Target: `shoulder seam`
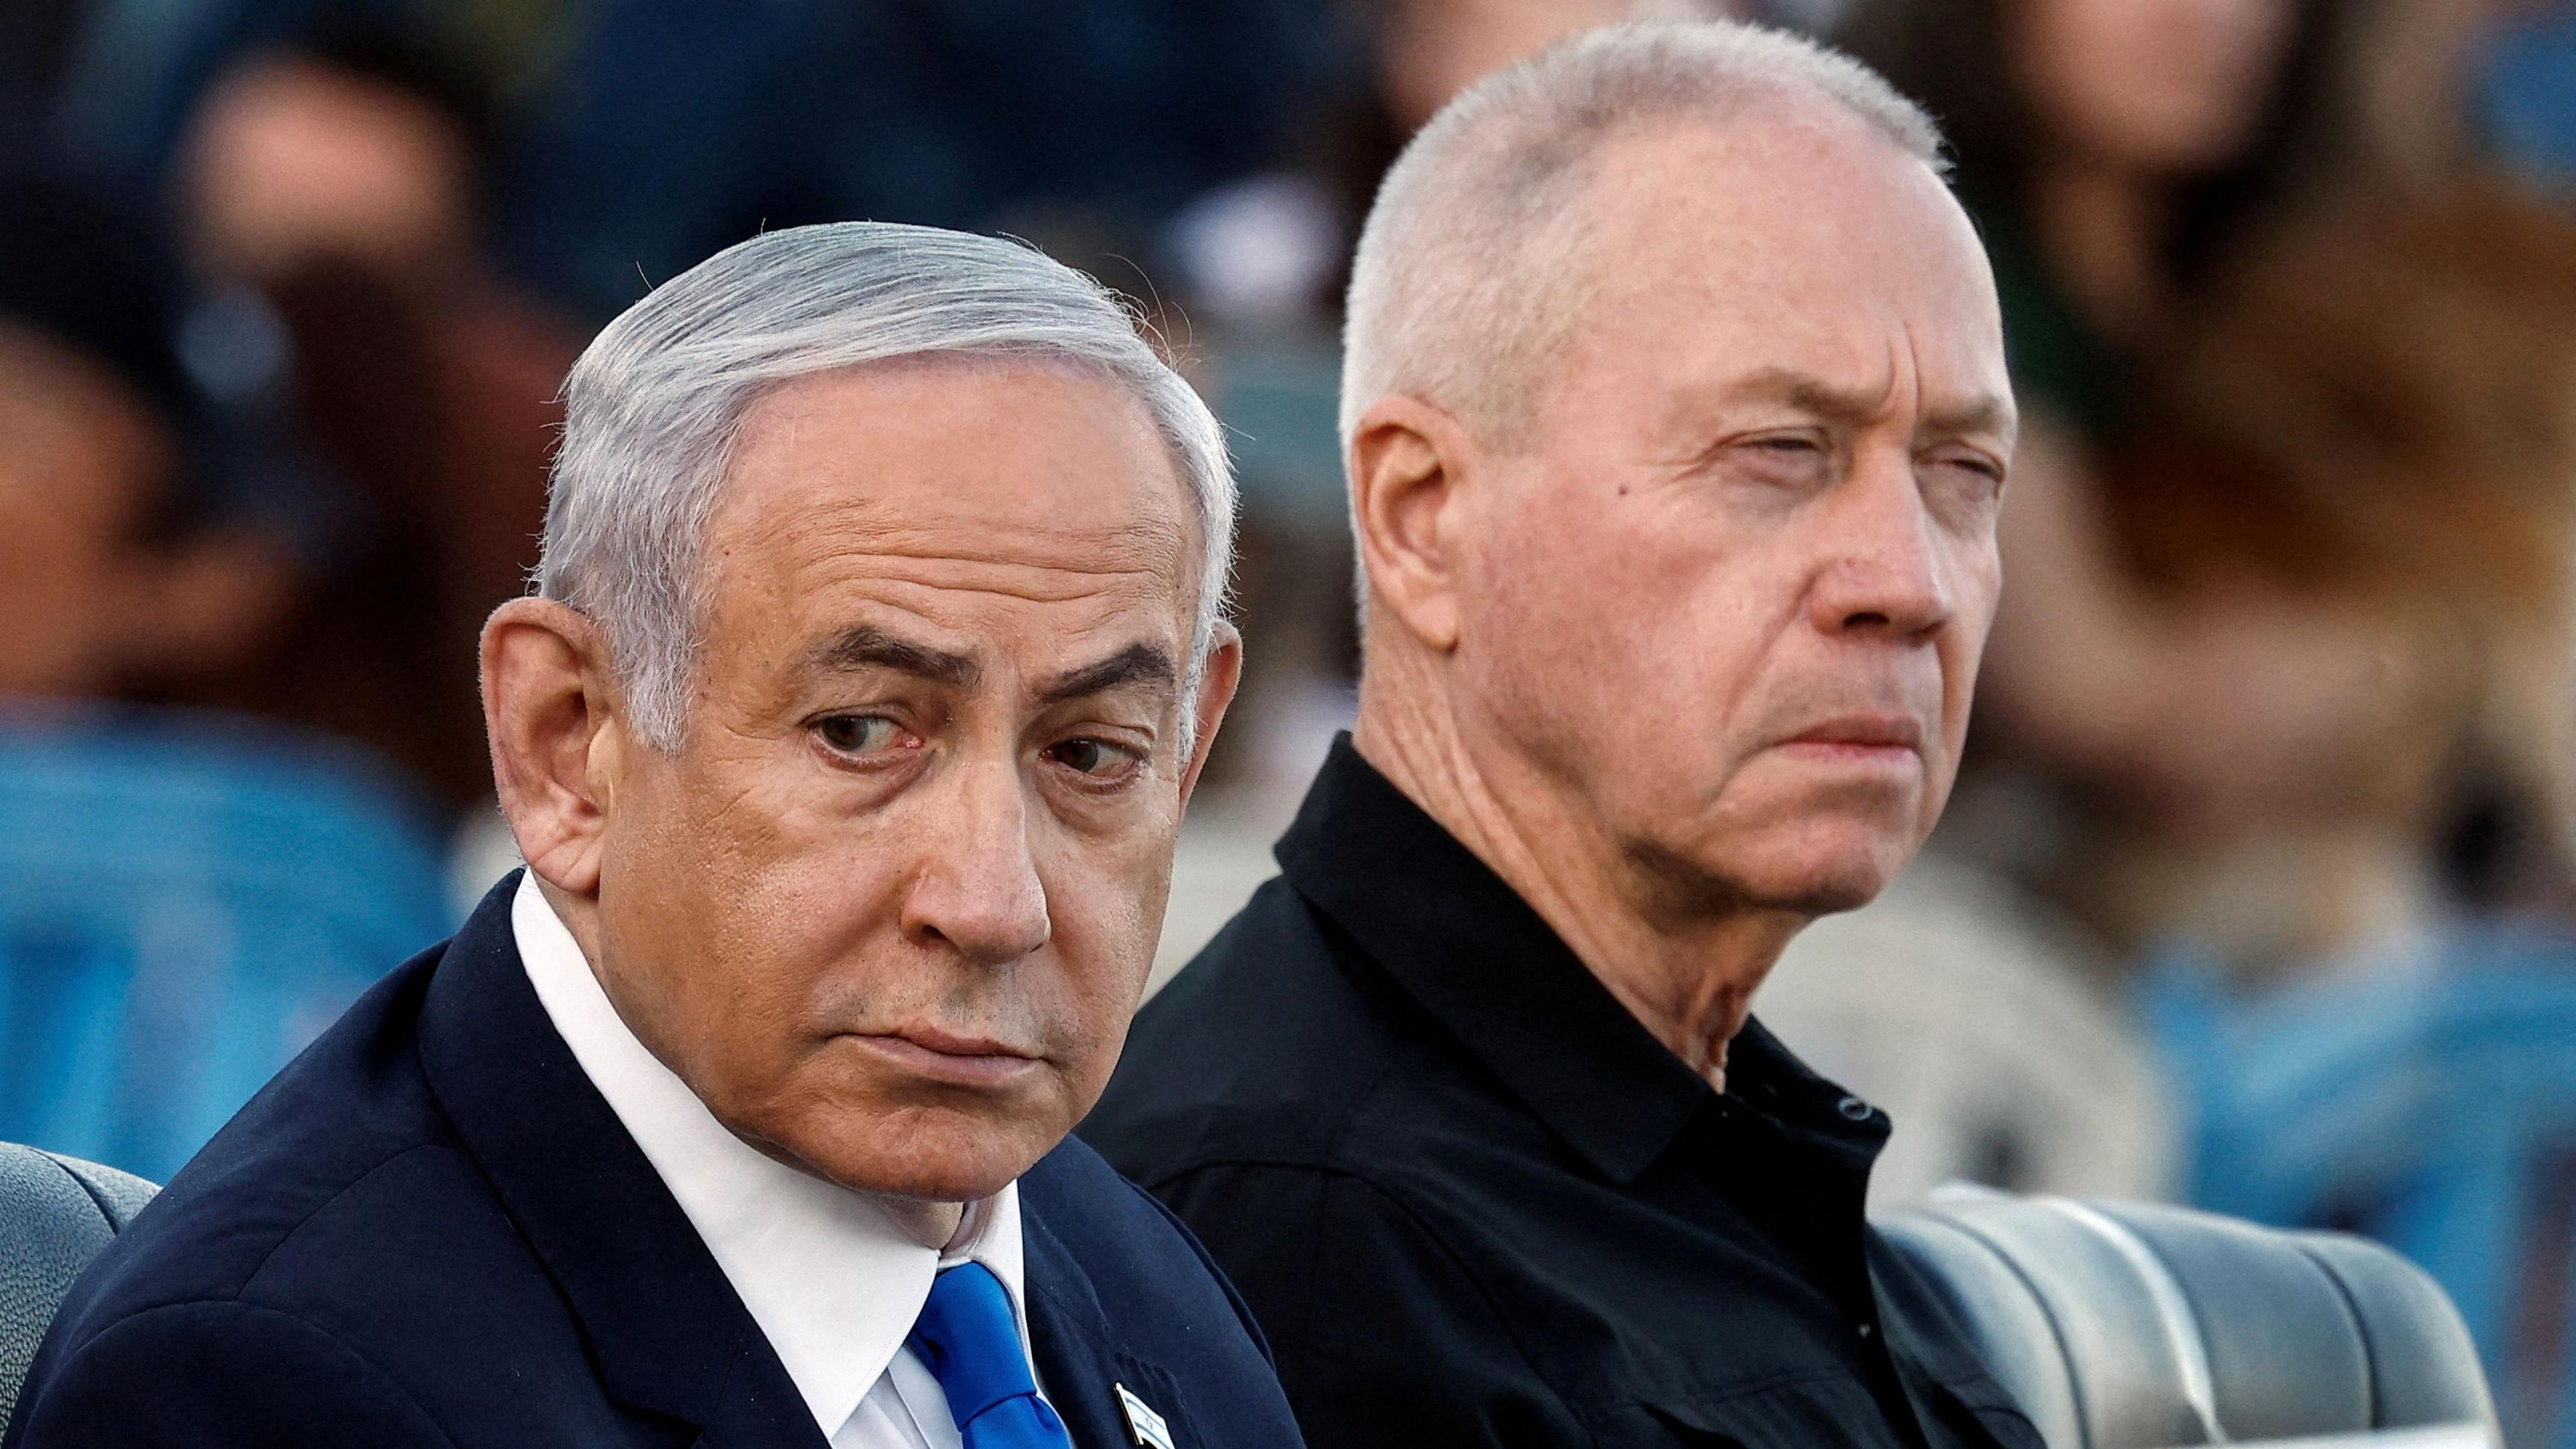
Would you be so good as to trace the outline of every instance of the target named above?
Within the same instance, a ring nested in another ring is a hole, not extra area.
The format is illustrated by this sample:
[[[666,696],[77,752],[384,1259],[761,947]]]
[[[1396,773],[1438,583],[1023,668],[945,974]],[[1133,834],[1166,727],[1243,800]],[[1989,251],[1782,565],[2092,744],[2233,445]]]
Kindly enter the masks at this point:
[[[395,1150],[365,1169],[315,1205],[282,1233],[234,1288],[231,1299],[248,1304],[245,1296],[276,1257],[315,1218],[387,1168],[418,1151],[444,1150],[442,1143],[415,1142]]]
[[[207,1308],[226,1309],[271,1316],[286,1322],[322,1340],[361,1366],[369,1375],[383,1384],[438,1434],[440,1441],[453,1449],[456,1441],[410,1390],[375,1361],[327,1329],[285,1309],[234,1298],[195,1297],[153,1305],[124,1315],[89,1336],[64,1359],[66,1368],[113,1333],[155,1316],[184,1309]]]

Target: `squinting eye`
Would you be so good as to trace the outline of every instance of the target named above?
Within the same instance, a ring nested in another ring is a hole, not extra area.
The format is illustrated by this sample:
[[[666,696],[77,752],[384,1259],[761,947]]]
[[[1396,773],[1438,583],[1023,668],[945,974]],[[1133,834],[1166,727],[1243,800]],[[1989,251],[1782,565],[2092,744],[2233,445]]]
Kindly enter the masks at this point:
[[[1049,758],[1079,774],[1094,777],[1107,776],[1142,761],[1135,751],[1100,739],[1085,737],[1064,741],[1049,748],[1046,753]]]
[[[1964,473],[1975,479],[1978,491],[1989,494],[2001,489],[2004,479],[2004,471],[2001,465],[1981,456],[1963,455],[1939,460],[1953,470]]]
[[[1792,433],[1757,437],[1744,440],[1735,447],[1736,466],[1752,479],[1773,486],[1804,488],[1815,486],[1830,470],[1832,458],[1824,441],[1806,434]]]
[[[817,722],[815,728],[828,746],[847,754],[867,754],[890,745],[899,731],[897,724],[887,717],[874,715],[834,715]]]

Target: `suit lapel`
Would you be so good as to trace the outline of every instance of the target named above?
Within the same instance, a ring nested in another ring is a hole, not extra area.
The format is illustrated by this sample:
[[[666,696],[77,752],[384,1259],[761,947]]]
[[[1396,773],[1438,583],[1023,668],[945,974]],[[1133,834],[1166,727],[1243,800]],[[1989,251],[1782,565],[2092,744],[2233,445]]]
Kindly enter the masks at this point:
[[[1047,1226],[1041,1205],[1033,1200],[1029,1178],[1023,1178],[1021,1201],[1029,1320],[1034,1361],[1045,1396],[1065,1423],[1076,1449],[1134,1449],[1138,1442],[1117,1393],[1121,1385],[1167,1419],[1174,1449],[1192,1449],[1200,1442],[1187,1429],[1177,1384],[1166,1371],[1127,1352],[1107,1321],[1088,1278],[1073,1255]]]
[[[525,975],[512,933],[509,908],[520,877],[515,872],[484,898],[436,967],[420,1022],[420,1051],[427,1082],[513,1218],[585,1326],[606,1392],[626,1404],[700,1430],[705,1445],[824,1448],[825,1441],[788,1375],[684,1213],[558,1035]]]

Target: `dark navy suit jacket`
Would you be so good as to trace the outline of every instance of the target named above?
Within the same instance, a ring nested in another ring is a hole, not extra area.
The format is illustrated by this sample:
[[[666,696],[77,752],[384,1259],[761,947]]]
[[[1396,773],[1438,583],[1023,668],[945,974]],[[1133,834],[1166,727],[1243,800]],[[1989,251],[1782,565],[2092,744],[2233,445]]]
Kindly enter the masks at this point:
[[[710,1445],[823,1447],[826,1442],[782,1366],[689,1221],[555,1032],[525,976],[509,926],[512,877],[486,899],[456,938],[396,970],[246,1106],[79,1279],[35,1362],[4,1449],[130,1446]],[[1081,1447],[1132,1445],[1118,1384],[1162,1414],[1179,1449],[1290,1449],[1300,1438],[1248,1313],[1184,1228],[1078,1142],[1067,1140],[1021,1179],[1028,1313],[1039,1379]]]

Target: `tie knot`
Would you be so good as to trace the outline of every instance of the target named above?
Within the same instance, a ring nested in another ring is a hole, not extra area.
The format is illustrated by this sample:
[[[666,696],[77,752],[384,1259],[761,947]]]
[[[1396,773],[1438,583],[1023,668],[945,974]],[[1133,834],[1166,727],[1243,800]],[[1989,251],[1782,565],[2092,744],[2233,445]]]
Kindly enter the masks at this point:
[[[1054,1416],[1036,1398],[1036,1386],[1024,1352],[1007,1290],[987,1267],[970,1261],[940,1271],[908,1340],[948,1397],[951,1414],[970,1446],[978,1444],[977,1420],[998,1406],[1017,1401],[1024,1406],[1005,1414],[1015,1420],[1042,1411],[1050,1424]]]

